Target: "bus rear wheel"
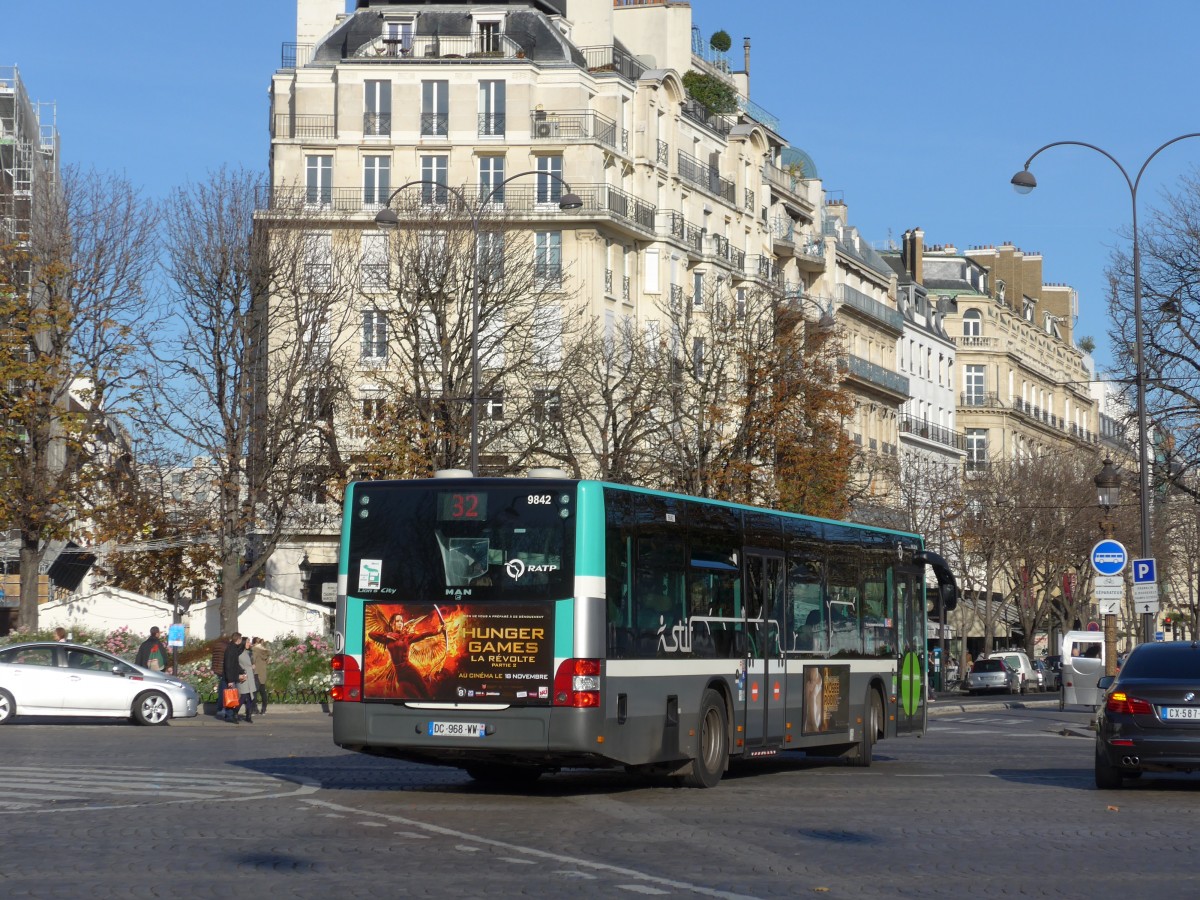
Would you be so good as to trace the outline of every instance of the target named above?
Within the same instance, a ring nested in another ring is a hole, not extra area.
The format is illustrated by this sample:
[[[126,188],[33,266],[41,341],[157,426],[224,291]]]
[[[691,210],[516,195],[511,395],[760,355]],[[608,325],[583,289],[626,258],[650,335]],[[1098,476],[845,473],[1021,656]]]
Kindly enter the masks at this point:
[[[691,771],[683,776],[683,784],[688,787],[713,788],[719,783],[728,765],[729,750],[725,703],[716,690],[708,689],[704,692],[701,703],[698,726],[698,752],[691,765]]]
[[[873,689],[869,689],[864,703],[864,713],[862,727],[862,733],[859,740],[845,756],[850,766],[857,767],[870,767],[872,763],[873,750],[880,724],[883,720],[882,703],[878,692]]]

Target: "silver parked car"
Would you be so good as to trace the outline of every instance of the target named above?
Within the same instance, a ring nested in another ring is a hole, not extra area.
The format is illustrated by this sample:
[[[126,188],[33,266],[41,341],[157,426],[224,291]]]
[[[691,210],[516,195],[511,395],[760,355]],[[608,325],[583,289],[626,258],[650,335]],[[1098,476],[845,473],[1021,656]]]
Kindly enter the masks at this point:
[[[172,717],[192,717],[197,715],[199,699],[196,690],[185,682],[166,673],[142,668],[96,648],[61,642],[30,642],[0,648],[0,725],[9,722],[17,716],[127,717],[142,725],[163,725]]]
[[[975,694],[992,691],[1015,693],[1020,691],[1019,674],[1007,664],[1004,659],[996,657],[974,661],[964,686],[970,694]]]

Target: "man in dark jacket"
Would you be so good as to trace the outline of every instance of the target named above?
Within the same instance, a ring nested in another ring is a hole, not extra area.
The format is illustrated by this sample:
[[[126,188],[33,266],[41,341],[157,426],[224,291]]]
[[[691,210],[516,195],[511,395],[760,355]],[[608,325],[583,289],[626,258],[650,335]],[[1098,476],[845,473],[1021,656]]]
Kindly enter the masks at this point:
[[[160,629],[156,625],[150,629],[148,638],[140,645],[135,658],[135,663],[139,666],[157,671],[165,671],[167,661],[167,649],[160,637]]]
[[[224,688],[232,687],[241,692],[241,683],[246,677],[240,664],[239,657],[241,650],[241,633],[234,632],[225,646],[223,664]],[[237,721],[236,708],[232,710],[224,710],[223,703],[223,697],[219,697],[217,701],[221,704],[225,718],[237,725]]]

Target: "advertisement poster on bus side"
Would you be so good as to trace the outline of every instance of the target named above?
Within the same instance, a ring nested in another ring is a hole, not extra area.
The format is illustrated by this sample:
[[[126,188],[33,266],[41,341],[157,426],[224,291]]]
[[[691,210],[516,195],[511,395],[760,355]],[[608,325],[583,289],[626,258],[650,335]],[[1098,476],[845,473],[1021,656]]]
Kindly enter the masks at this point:
[[[849,683],[850,667],[845,665],[808,665],[803,667],[803,693],[802,734],[814,734],[846,731],[849,727]]]
[[[364,700],[403,700],[427,702],[549,704],[553,679],[553,615],[551,605],[525,604],[464,603],[449,605],[426,603],[372,603],[365,606],[363,661]]]

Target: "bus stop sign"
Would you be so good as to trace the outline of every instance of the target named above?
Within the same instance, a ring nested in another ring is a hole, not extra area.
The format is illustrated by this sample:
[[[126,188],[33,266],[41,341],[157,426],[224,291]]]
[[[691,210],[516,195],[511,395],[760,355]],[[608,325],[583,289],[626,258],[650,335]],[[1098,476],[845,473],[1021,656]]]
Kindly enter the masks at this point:
[[[1097,574],[1104,576],[1113,576],[1118,575],[1124,570],[1129,558],[1126,548],[1118,541],[1110,539],[1106,539],[1097,543],[1094,547],[1091,554],[1091,563]]]

